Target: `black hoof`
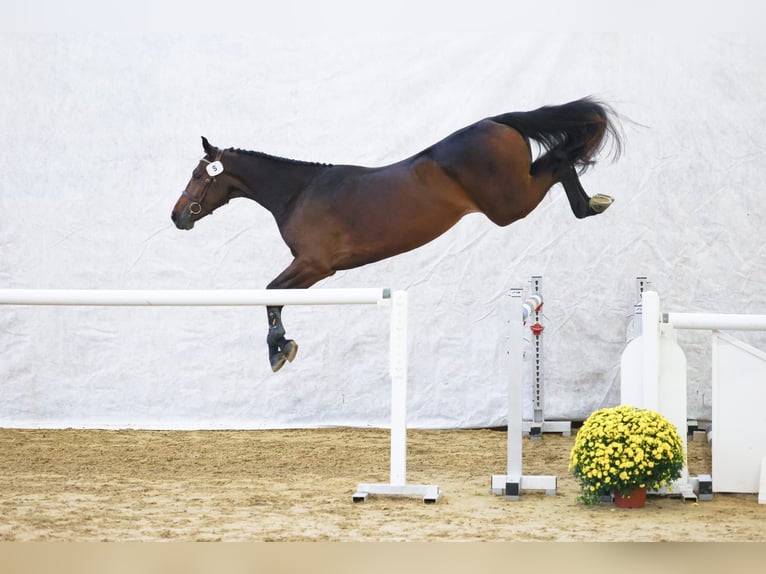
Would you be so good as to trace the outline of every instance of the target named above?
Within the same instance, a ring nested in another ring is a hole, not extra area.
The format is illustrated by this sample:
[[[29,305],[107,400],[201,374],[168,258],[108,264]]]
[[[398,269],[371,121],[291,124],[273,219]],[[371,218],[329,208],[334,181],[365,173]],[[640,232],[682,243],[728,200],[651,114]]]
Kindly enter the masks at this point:
[[[270,356],[270,363],[272,371],[275,372],[279,371],[284,365],[287,360],[287,358],[282,352],[278,352]]]
[[[297,354],[298,348],[297,343],[293,340],[286,340],[282,347],[282,352],[285,357],[287,361],[292,362],[295,358]]]

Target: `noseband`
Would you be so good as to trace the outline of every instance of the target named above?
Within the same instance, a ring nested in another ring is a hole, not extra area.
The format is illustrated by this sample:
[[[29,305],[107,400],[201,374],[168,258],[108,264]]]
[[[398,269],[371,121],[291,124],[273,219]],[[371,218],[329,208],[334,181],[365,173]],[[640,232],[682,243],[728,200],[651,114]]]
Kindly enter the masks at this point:
[[[195,216],[205,211],[205,215],[213,214],[213,210],[205,208],[202,204],[206,196],[216,180],[216,177],[221,174],[224,170],[221,160],[223,154],[223,150],[219,150],[214,161],[209,161],[204,158],[200,159],[209,165],[206,166],[206,171],[208,175],[206,179],[200,196],[197,198],[193,196],[184,189],[181,195],[193,200],[189,207],[189,212]]]

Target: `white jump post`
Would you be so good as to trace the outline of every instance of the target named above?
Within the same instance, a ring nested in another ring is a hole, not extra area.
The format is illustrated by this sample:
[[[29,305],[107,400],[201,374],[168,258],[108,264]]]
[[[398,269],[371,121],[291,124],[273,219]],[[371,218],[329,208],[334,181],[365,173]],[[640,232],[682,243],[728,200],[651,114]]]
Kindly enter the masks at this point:
[[[542,306],[542,298],[538,293],[523,302],[523,289],[516,288],[510,290],[508,308],[509,315],[508,326],[509,369],[508,382],[507,456],[507,465],[506,474],[491,476],[491,490],[493,494],[504,495],[510,500],[519,500],[522,490],[545,490],[548,495],[556,495],[556,476],[531,476],[522,474],[523,394],[523,345],[525,320]]]
[[[571,421],[558,420],[554,421],[546,420],[544,414],[544,375],[542,362],[544,343],[544,333],[542,305],[536,308],[529,317],[533,323],[531,329],[533,334],[532,343],[533,347],[532,390],[532,421],[523,421],[523,431],[533,440],[541,440],[544,433],[560,433],[564,436],[571,436]],[[531,292],[542,296],[542,276],[535,275],[531,277]]]
[[[352,498],[354,502],[365,501],[370,495],[405,496],[421,497],[425,503],[436,503],[442,495],[438,485],[406,484],[406,449],[407,375],[407,293],[403,291],[395,291],[392,297],[390,344],[391,349],[390,368],[392,382],[391,395],[391,459],[389,483],[359,483]]]
[[[716,434],[713,449],[713,477],[702,475],[696,478],[689,477],[688,470],[684,469],[682,477],[672,486],[686,498],[694,498],[695,487],[701,499],[711,499],[713,491],[728,492],[757,492],[766,463],[766,418],[763,414],[763,405],[766,398],[766,354],[722,333],[718,330],[766,330],[766,315],[661,312],[659,296],[653,291],[643,291],[641,308],[641,335],[630,342],[623,353],[621,363],[621,403],[656,410],[676,426],[686,449],[687,431],[687,381],[686,358],[677,341],[676,330],[712,330],[712,390],[713,429]],[[761,424],[752,424],[760,416]]]
[[[406,483],[406,409],[407,387],[407,293],[403,291],[392,291],[388,288],[340,288],[336,289],[212,290],[79,290],[57,289],[0,289],[0,305],[97,306],[247,306],[298,305],[340,305],[363,304],[389,305],[391,309],[390,346],[391,410],[390,484],[375,484],[359,483],[353,501],[365,500],[369,495],[378,494],[393,496],[422,496],[425,503],[435,502],[442,496],[437,485],[414,485]]]

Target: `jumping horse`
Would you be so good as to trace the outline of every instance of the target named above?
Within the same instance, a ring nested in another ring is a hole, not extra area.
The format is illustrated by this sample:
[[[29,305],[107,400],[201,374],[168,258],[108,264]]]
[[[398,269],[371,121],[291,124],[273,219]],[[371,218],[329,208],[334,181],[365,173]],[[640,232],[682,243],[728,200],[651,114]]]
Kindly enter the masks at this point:
[[[322,164],[285,159],[259,152],[217,148],[202,137],[204,154],[172,212],[172,220],[179,229],[191,230],[196,222],[233,198],[244,197],[256,201],[273,214],[283,239],[295,259],[266,288],[307,288],[336,272],[375,262],[420,247],[447,231],[466,214],[480,211],[498,226],[506,226],[528,215],[541,201],[552,186],[561,182],[575,217],[583,218],[601,213],[611,205],[613,198],[600,194],[589,198],[578,180],[610,140],[614,159],[620,156],[621,142],[614,113],[608,105],[589,97],[561,105],[542,107],[533,111],[504,113],[469,125],[411,157],[384,167]],[[296,342],[286,338],[279,305],[266,308],[269,328],[267,338],[271,368],[275,372],[294,359],[298,348]],[[541,152],[534,160],[530,140],[538,142]]]

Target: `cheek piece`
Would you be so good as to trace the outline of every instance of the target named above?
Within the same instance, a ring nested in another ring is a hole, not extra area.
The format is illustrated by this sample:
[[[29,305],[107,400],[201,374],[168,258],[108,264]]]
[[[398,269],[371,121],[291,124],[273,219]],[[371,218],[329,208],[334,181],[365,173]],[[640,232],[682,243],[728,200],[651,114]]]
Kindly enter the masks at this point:
[[[204,211],[208,212],[205,214],[211,214],[213,211],[203,207],[203,202],[216,180],[216,177],[224,172],[224,167],[221,161],[223,150],[219,150],[216,159],[211,162],[203,158],[201,161],[207,162],[206,171],[208,176],[201,193],[199,197],[194,197],[185,190],[181,194],[193,201],[189,206],[189,212],[194,215],[198,215]]]

